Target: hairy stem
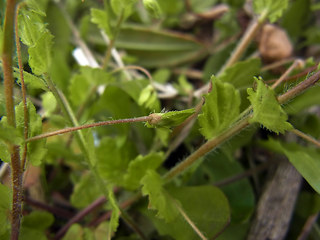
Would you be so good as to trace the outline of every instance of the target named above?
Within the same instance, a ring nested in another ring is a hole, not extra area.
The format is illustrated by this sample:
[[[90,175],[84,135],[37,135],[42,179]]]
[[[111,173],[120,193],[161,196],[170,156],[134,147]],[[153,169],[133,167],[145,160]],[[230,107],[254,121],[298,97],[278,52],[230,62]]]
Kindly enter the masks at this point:
[[[13,90],[14,81],[13,76],[12,62],[13,44],[14,21],[16,2],[15,0],[7,0],[6,4],[6,8],[4,26],[3,51],[2,55],[3,65],[4,79],[5,97],[6,105],[7,121],[10,126],[16,127],[14,107]],[[18,240],[19,236],[20,228],[20,224],[22,208],[22,174],[20,162],[20,153],[19,146],[15,145],[10,145],[9,148],[10,148],[12,177],[12,201],[11,224],[11,240]]]
[[[87,147],[88,145],[81,131],[77,131],[76,136],[78,143],[79,146],[84,155],[88,165],[98,184],[101,190],[105,197],[108,197],[108,192],[106,187],[95,166],[94,165],[96,161],[93,157],[88,148]],[[57,90],[54,84],[49,77],[46,77],[46,80],[50,89],[54,95],[62,110],[69,121],[74,127],[79,127],[79,124],[67,100],[63,94]]]
[[[291,132],[307,141],[313,144],[319,148],[320,148],[320,142],[315,139],[312,137],[302,132],[297,129],[292,129]]]
[[[258,19],[255,19],[247,29],[245,33],[234,51],[231,55],[227,62],[225,64],[220,71],[221,74],[226,68],[227,68],[231,66],[241,58],[248,46],[254,38],[256,34],[261,27],[264,23],[267,15],[267,12],[263,13],[262,13]]]
[[[12,39],[13,35],[14,27],[15,3],[16,4],[15,0],[8,0],[6,6],[6,10],[4,26],[3,52],[2,54],[3,68],[4,79],[5,97],[6,102],[7,120],[9,125],[15,127],[16,123],[15,122],[14,103],[13,94],[13,88],[14,82],[12,68],[12,61],[13,43]]]
[[[167,181],[168,181],[180,174],[188,168],[196,161],[201,157],[203,156],[229,139],[233,136],[234,136],[238,133],[243,129],[249,125],[249,120],[248,122],[249,117],[247,117],[240,121],[239,122],[228,129],[220,135],[208,141],[190,155],[183,161],[177,165],[164,175],[163,178]]]
[[[148,116],[142,116],[144,117],[131,118],[127,119],[123,119],[104,121],[95,123],[87,124],[79,126],[71,127],[47,133],[46,133],[32,137],[26,140],[26,142],[29,142],[58,135],[70,132],[72,132],[84,129],[102,126],[118,124],[126,123],[141,122],[145,122],[149,121],[152,117]]]
[[[289,75],[295,68],[300,67],[304,65],[304,62],[302,60],[298,59],[296,60],[295,60],[291,66],[286,70],[284,74],[282,74],[280,78],[275,82],[273,84],[271,87],[273,89],[274,89],[286,79]]]
[[[169,181],[175,177],[180,174],[188,168],[201,157],[203,156],[229,139],[237,134],[246,127],[250,125],[249,120],[253,114],[248,112],[250,108],[248,108],[246,112],[247,115],[240,115],[245,117],[241,120],[240,120],[233,125],[228,129],[218,136],[208,141],[199,148],[194,152],[164,175],[163,178],[167,181]],[[310,77],[282,95],[280,95],[277,99],[280,104],[284,104],[303,92],[307,89],[311,87],[319,81],[320,77],[320,70]]]
[[[285,103],[297,96],[301,94],[307,89],[311,87],[316,84],[319,80],[320,78],[320,71],[318,71],[315,73],[307,79],[291,89],[285,93],[278,97],[278,102],[281,104]]]
[[[28,137],[29,125],[29,121],[27,103],[27,97],[26,88],[24,80],[23,67],[21,52],[21,46],[19,38],[18,27],[18,14],[21,6],[21,2],[17,7],[16,11],[15,26],[15,36],[16,48],[18,60],[19,72],[20,76],[21,84],[22,99],[24,108],[24,139],[26,140]],[[21,161],[21,165],[22,171],[25,167],[26,160],[27,154],[27,143],[24,143],[23,153]]]

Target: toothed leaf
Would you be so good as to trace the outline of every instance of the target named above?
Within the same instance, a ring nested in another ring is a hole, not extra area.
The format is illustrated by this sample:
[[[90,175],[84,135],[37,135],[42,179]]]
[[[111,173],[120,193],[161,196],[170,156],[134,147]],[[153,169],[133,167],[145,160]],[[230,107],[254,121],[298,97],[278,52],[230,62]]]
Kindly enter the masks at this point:
[[[205,96],[205,103],[202,108],[202,114],[199,115],[200,133],[208,139],[215,137],[228,128],[239,114],[240,108],[240,96],[239,91],[235,89],[233,85],[228,83],[224,83],[214,77],[212,79],[212,89],[210,93]]]
[[[145,176],[142,178],[141,183],[143,184],[142,193],[144,196],[149,195],[149,208],[157,210],[157,217],[164,219],[167,222],[171,222],[177,217],[179,213],[175,205],[175,203],[171,200],[163,186],[164,183],[162,178],[153,170],[148,170]]]
[[[286,113],[282,108],[276,99],[274,91],[269,87],[264,84],[261,78],[255,80],[257,85],[255,91],[251,88],[247,89],[248,97],[252,105],[253,109],[253,116],[250,120],[250,123],[258,122],[259,123],[269,130],[274,132],[278,134],[283,133],[288,130],[292,129],[292,125],[287,121],[288,117]]]
[[[267,12],[267,16],[270,22],[274,22],[282,16],[284,11],[287,9],[288,5],[288,0],[254,0],[253,5],[254,9],[256,13],[260,14],[264,12]]]

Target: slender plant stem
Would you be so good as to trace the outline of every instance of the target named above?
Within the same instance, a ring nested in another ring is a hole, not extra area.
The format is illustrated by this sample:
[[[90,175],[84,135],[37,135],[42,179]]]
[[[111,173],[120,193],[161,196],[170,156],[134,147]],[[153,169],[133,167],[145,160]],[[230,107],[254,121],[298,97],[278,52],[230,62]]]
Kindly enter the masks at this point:
[[[292,129],[291,132],[307,141],[315,145],[319,148],[320,148],[320,142],[315,139],[312,137],[304,133],[297,129]]]
[[[12,38],[13,36],[14,22],[16,0],[8,0],[6,6],[6,10],[4,26],[3,53],[2,52],[3,70],[4,78],[5,98],[6,102],[7,120],[9,125],[15,127],[16,123],[15,122],[14,103],[13,96],[13,86],[14,82],[12,68],[12,61],[13,43]]]
[[[220,71],[219,72],[221,73],[227,68],[231,66],[241,58],[248,46],[256,35],[256,34],[261,27],[264,23],[267,15],[267,12],[263,12],[259,17],[260,18],[255,19],[247,29],[245,33],[236,48]]]
[[[19,72],[20,76],[21,84],[22,99],[24,108],[24,139],[26,140],[28,137],[29,125],[29,121],[27,103],[27,97],[26,88],[24,80],[23,67],[21,52],[21,46],[19,38],[18,27],[18,16],[20,8],[22,3],[19,3],[16,10],[15,27],[15,36],[16,48],[18,59]],[[25,167],[25,166],[27,155],[27,144],[25,141],[24,145],[22,157],[21,161],[21,165],[22,171]]]
[[[273,84],[271,87],[273,89],[274,89],[285,80],[292,71],[296,68],[304,65],[304,62],[302,60],[298,59],[294,61],[290,67],[286,70],[284,74],[282,74],[280,78],[275,82]]]
[[[249,26],[238,44],[235,49],[232,53],[230,57],[217,74],[217,76],[224,72],[227,68],[231,66],[235,63],[241,58],[248,46],[254,38],[256,34],[261,27],[264,23],[266,19],[267,15],[267,12],[263,12],[259,17],[259,18],[253,20],[250,26]],[[209,86],[208,84],[207,84],[194,92],[194,97],[199,97],[208,90]]]
[[[175,205],[175,206],[178,210],[181,215],[191,227],[198,236],[203,240],[208,240],[196,225],[190,218],[182,208],[176,201],[175,199],[170,196],[171,200]]]
[[[26,142],[29,142],[58,135],[76,131],[84,129],[102,126],[110,125],[127,123],[140,122],[145,122],[149,121],[152,117],[148,116],[142,116],[144,117],[131,118],[127,119],[123,119],[104,121],[95,123],[87,124],[79,126],[71,127],[47,133],[46,133],[32,137],[26,140]]]
[[[108,192],[103,180],[100,176],[95,166],[96,161],[92,155],[87,147],[88,145],[81,131],[77,131],[76,134],[77,141],[80,148],[84,155],[91,172],[95,178],[96,181],[100,188],[100,189],[106,198],[108,197]],[[66,116],[71,124],[76,127],[79,127],[79,124],[67,100],[63,94],[57,90],[54,84],[49,77],[46,77],[46,81],[49,87],[63,111]]]
[[[124,20],[124,9],[118,19],[117,23],[115,27],[115,29],[113,33],[113,36],[110,40],[110,41],[105,57],[102,67],[103,69],[107,67],[109,63],[111,56],[112,50],[114,46],[116,39],[120,31],[121,26]]]
[[[141,192],[138,192],[138,193],[132,196],[126,200],[125,200],[119,204],[119,208],[122,209],[126,209],[136,202],[142,197]],[[103,215],[97,219],[96,219],[89,223],[89,227],[93,227],[97,226],[104,221],[108,220],[110,218],[112,211],[108,211]]]
[[[203,156],[229,139],[234,136],[246,127],[250,125],[249,120],[253,114],[249,112],[249,108],[244,112],[248,112],[244,117],[220,135],[208,141],[199,148],[194,152],[164,175],[163,178],[167,181],[169,181],[175,177],[180,174],[188,168],[201,157]],[[289,101],[307,89],[311,87],[319,81],[320,77],[320,70],[310,77],[282,95],[280,95],[277,99],[280,104],[283,104]]]
[[[120,208],[121,216],[121,217],[132,230],[135,231],[138,236],[143,240],[147,240],[147,238],[140,228],[131,218],[122,208]]]
[[[73,217],[69,220],[67,224],[66,224],[59,230],[54,239],[57,239],[55,240],[62,238],[63,236],[71,226],[71,225],[80,221],[86,216],[93,211],[99,208],[107,201],[105,197],[103,196],[104,197],[100,197],[93,202],[87,207],[81,211],[79,212]]]
[[[185,160],[181,162],[164,175],[163,178],[167,181],[169,181],[175,177],[180,174],[188,168],[196,161],[201,157],[220,145],[233,136],[234,136],[238,133],[243,129],[249,125],[249,120],[248,122],[249,117],[246,117],[228,129],[220,135],[208,141],[199,148],[185,159]]]
[[[235,175],[229,177],[216,182],[212,185],[219,187],[225,186],[233,183],[245,178],[247,178],[254,175],[254,174],[264,170],[276,163],[276,161],[272,160],[266,162],[248,170]]]
[[[318,71],[304,81],[300,83],[285,93],[279,96],[278,98],[278,102],[281,104],[285,103],[297,96],[301,94],[307,89],[313,86],[314,85],[319,81],[320,77],[320,71]]]
[[[40,209],[51,213],[55,215],[64,219],[70,219],[74,214],[70,211],[66,210],[63,208],[58,207],[49,205],[40,201],[34,199],[27,196],[25,196],[23,200],[25,204],[27,204],[33,207],[34,208]]]
[[[14,107],[13,90],[14,81],[13,76],[12,60],[13,46],[13,41],[12,41],[14,29],[14,21],[16,2],[15,0],[7,0],[6,4],[6,8],[4,26],[3,50],[2,57],[3,63],[4,81],[5,95],[6,105],[7,121],[10,126],[16,127]],[[20,231],[20,226],[22,207],[22,174],[20,162],[20,153],[19,146],[10,144],[9,148],[10,148],[11,161],[12,177],[12,201],[11,224],[11,240],[18,240]]]
[[[262,73],[263,72],[268,71],[273,69],[278,68],[282,66],[291,62],[293,62],[296,60],[293,58],[286,58],[288,59],[283,59],[276,62],[274,62],[261,68]]]
[[[142,72],[147,76],[150,81],[154,80],[153,79],[149,71],[146,69],[140,66],[130,65],[126,66],[117,68],[110,73],[113,74],[123,70],[131,69],[138,70]]]
[[[304,225],[302,230],[297,238],[297,240],[304,240],[308,239],[308,237],[312,229],[312,228],[316,223],[319,216],[319,212],[318,212],[314,214],[308,217],[308,218]]]

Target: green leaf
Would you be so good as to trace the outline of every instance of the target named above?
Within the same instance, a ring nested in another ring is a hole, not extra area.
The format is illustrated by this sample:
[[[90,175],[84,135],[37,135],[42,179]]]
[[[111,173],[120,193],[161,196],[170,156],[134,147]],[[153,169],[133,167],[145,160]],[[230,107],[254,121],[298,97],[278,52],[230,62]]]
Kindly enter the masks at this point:
[[[28,143],[28,158],[31,163],[36,166],[41,164],[41,162],[45,155],[47,151],[47,150],[45,146],[46,140],[44,139],[40,139],[42,140],[39,140]],[[42,133],[42,122],[41,115],[37,114],[35,106],[33,105],[31,101],[28,101],[27,104],[28,111],[29,127],[29,131],[28,136],[31,137],[38,135]],[[17,130],[18,128],[22,135],[24,131],[24,106],[22,101],[16,108],[16,114]]]
[[[157,18],[159,18],[161,16],[162,12],[160,7],[157,1],[158,0],[143,0],[143,3],[148,12],[153,16]]]
[[[37,41],[35,45],[31,46],[28,50],[29,56],[29,64],[32,69],[33,73],[37,75],[40,75],[48,72],[50,67],[51,61],[51,49],[53,36],[51,35],[49,31],[44,31],[41,35]]]
[[[110,235],[115,232],[116,232],[117,229],[119,224],[120,210],[113,192],[112,186],[111,188],[109,185],[108,190],[108,194],[109,206],[110,206],[112,211],[110,219],[109,227],[109,231],[108,234],[110,234]],[[110,238],[108,239],[111,239],[111,235]]]
[[[0,28],[0,53],[2,56],[3,46],[3,30],[4,29]]]
[[[194,61],[202,56],[204,52],[206,52],[204,45],[192,36],[180,33],[176,33],[160,30],[138,26],[123,26],[117,38],[116,47],[125,49],[129,55],[137,59],[135,64],[147,67],[154,67],[158,68],[161,67],[172,66],[191,61]]]
[[[240,96],[238,91],[231,84],[227,83],[223,83],[214,77],[212,79],[212,89],[210,93],[205,96],[205,103],[202,108],[202,113],[198,116],[200,127],[200,133],[208,139],[215,137],[228,128],[239,114],[240,102]]]
[[[117,16],[119,16],[123,15],[124,19],[125,19],[131,15],[133,11],[133,5],[138,1],[136,0],[111,0],[110,2],[112,9]]]
[[[281,23],[281,25],[291,37],[295,37],[296,38],[300,36],[305,30],[308,27],[310,19],[310,16],[312,16],[311,9],[310,10],[311,1],[299,0],[295,0],[297,1],[292,2],[282,18]]]
[[[108,73],[107,73],[103,70],[98,68],[82,67],[81,66],[80,72],[79,74],[75,74],[72,78],[69,87],[69,97],[72,103],[76,106],[78,106],[84,103],[89,96],[93,94],[91,89],[101,84],[107,84],[113,81],[113,77]]]
[[[74,223],[76,224],[72,224],[72,225],[68,230],[67,232],[63,238],[63,240],[85,240],[83,234],[84,236],[84,231],[80,224]]]
[[[23,71],[23,75],[24,81],[28,89],[41,89],[47,91],[48,89],[46,85],[46,84],[42,78],[36,76],[25,71]],[[18,68],[13,68],[14,70],[14,77],[17,78],[17,83],[21,85],[20,73]]]
[[[45,111],[44,116],[49,117],[55,110],[57,106],[57,102],[55,97],[54,96],[52,92],[45,92],[45,93],[41,95],[42,103],[42,105]]]
[[[149,208],[157,210],[157,217],[162,218],[167,222],[172,222],[177,217],[179,213],[176,207],[174,202],[170,198],[167,193],[163,186],[164,183],[162,178],[153,170],[148,170],[145,176],[141,179],[141,184],[143,184],[142,193],[144,196],[149,195]]]
[[[96,151],[97,161],[98,159],[97,166],[98,170],[101,176],[108,181],[114,184],[123,186],[124,182],[124,175],[127,171],[130,160],[134,158],[133,153],[133,148],[132,143],[130,143],[124,138],[119,138],[104,137],[101,141],[99,146]]]
[[[178,90],[181,95],[191,96],[190,95],[192,94],[193,90],[193,85],[187,80],[186,76],[182,75],[180,75],[178,79],[178,83],[180,84],[174,84],[174,87]]]
[[[34,211],[27,215],[22,218],[21,232],[20,235],[21,240],[27,240],[34,239],[45,240],[47,239],[46,234],[46,230],[51,226],[54,221],[54,219],[53,215],[47,212],[35,211]]]
[[[268,141],[264,141],[260,142],[262,146],[279,153],[286,155],[289,160],[299,172],[314,189],[320,194],[320,179],[319,175],[320,169],[320,152],[316,149],[311,148],[303,147],[295,143],[283,143],[279,141],[270,138]]]
[[[245,61],[238,62],[233,65],[225,70],[225,71],[217,78],[223,82],[227,82],[233,84],[234,87],[238,89],[248,88],[248,87],[252,86],[252,81],[253,77],[260,73],[261,62],[260,59],[256,58],[252,58]]]
[[[253,2],[253,6],[256,13],[260,14],[267,13],[267,16],[269,20],[271,23],[274,22],[282,16],[283,12],[287,9],[288,5],[288,0],[280,0],[282,1],[276,0],[254,0]]]
[[[224,229],[228,223],[230,218],[230,211],[227,200],[223,193],[217,188],[213,186],[198,186],[196,187],[185,187],[173,188],[169,190],[170,195],[176,199],[181,203],[181,207],[196,226],[208,239],[211,239]],[[175,217],[174,223],[167,223],[161,219],[156,218],[149,214],[148,214],[151,218],[153,223],[161,235],[170,235],[173,239],[182,240],[191,240],[200,239],[200,238],[180,214],[176,219]]]
[[[147,85],[141,92],[138,100],[138,104],[141,106],[143,106],[152,111],[159,111],[160,107],[160,103],[156,91],[152,85]]]
[[[300,192],[296,205],[296,209],[295,214],[300,217],[303,218],[307,218],[312,215],[317,214],[320,210],[320,195],[316,193],[309,191],[305,191],[307,190]]]
[[[27,0],[24,2],[26,2],[29,9],[31,9],[31,11],[36,13],[42,16],[46,16],[46,9],[48,4],[48,0]]]
[[[43,24],[43,22],[41,18],[37,13],[23,9],[21,9],[18,19],[19,25],[18,23],[19,29],[19,35],[23,43],[28,46],[32,46],[36,45],[38,40],[45,31],[45,24]]]
[[[320,101],[320,95],[319,93],[320,89],[319,85],[317,85],[309,89],[300,95],[296,96],[294,99],[284,106],[285,111],[289,114],[296,114],[304,110],[309,107],[318,105]]]
[[[17,129],[7,124],[7,117],[2,117],[1,121],[0,122],[0,139],[6,142],[18,145],[22,143],[23,141],[23,134]]]
[[[40,231],[43,231],[50,227],[53,224],[54,220],[54,219],[53,215],[48,212],[42,211],[32,211],[30,214],[23,217],[22,224],[23,227],[32,229],[36,229]]]
[[[219,149],[219,150],[213,153],[206,155],[205,159],[201,165],[193,175],[193,177],[187,183],[191,185],[200,184],[215,184],[215,183],[239,174],[243,173],[244,169],[238,161],[234,157],[234,151],[230,152],[230,150]],[[247,179],[241,179],[243,180],[236,181],[220,188],[224,193],[228,199],[231,209],[231,218],[233,223],[247,222],[251,216],[254,211],[255,203],[255,195],[252,187],[250,183]]]
[[[70,199],[73,206],[77,208],[85,208],[95,200],[102,195],[100,188],[96,182],[95,178],[90,174],[84,174],[80,179],[80,181],[75,184],[73,192]]]
[[[10,221],[11,203],[11,192],[9,188],[7,186],[3,185],[0,182],[0,240],[1,238],[1,237],[9,232],[10,226]]]
[[[217,0],[191,0],[190,3],[192,10],[197,13],[201,13],[205,11],[210,9],[213,6],[217,4]]]
[[[107,222],[102,222],[94,231],[95,240],[107,240],[107,237],[109,233],[109,223]]]
[[[287,122],[288,117],[286,113],[282,108],[276,99],[274,91],[270,87],[265,85],[261,78],[256,79],[257,86],[255,91],[251,88],[247,89],[248,94],[248,98],[252,104],[253,110],[253,117],[248,121],[251,123],[257,122],[263,125],[265,128],[278,134],[283,133],[288,130],[292,129],[292,125]]]
[[[1,141],[0,142],[0,157],[1,161],[8,163],[10,163],[11,157],[10,159],[10,154],[9,147],[5,142]],[[0,128],[1,129],[1,126]],[[1,133],[1,130],[0,131]]]
[[[158,128],[156,127],[168,128],[180,125],[182,123],[190,116],[195,113],[195,109],[191,108],[193,109],[189,109],[178,111],[171,111],[164,113],[155,113],[148,115],[152,117],[152,119],[147,122],[146,126],[150,128]]]
[[[124,183],[125,187],[131,190],[135,190],[135,189],[139,188],[141,180],[148,170],[150,169],[154,170],[158,168],[164,160],[164,157],[162,153],[150,153],[149,155],[143,156],[140,155],[133,160],[129,163],[127,172],[124,176]]]
[[[91,8],[91,21],[96,24],[97,24],[100,29],[103,29],[110,39],[111,38],[113,37],[113,36],[110,25],[109,24],[110,22],[108,14],[106,10],[102,10],[93,8]]]

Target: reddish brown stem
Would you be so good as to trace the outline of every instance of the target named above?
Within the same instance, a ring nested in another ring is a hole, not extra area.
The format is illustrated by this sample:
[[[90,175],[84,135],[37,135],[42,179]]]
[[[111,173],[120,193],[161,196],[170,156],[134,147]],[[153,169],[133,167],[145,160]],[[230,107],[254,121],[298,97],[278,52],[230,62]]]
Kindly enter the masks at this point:
[[[65,219],[70,219],[72,216],[73,218],[73,213],[69,211],[62,208],[54,207],[56,206],[51,206],[42,202],[40,202],[31,198],[26,196],[24,199],[25,204],[27,204],[39,209],[41,209],[49,212],[55,215]]]
[[[55,237],[55,239],[59,239],[63,237],[64,235],[68,230],[71,226],[71,225],[80,221],[81,220],[90,213],[101,206],[106,202],[106,198],[103,196],[97,199],[87,207],[74,216],[73,218],[68,221],[69,222],[62,227],[58,232]]]
[[[140,194],[135,195],[132,197],[126,200],[119,205],[121,209],[126,209],[142,197],[143,196],[139,193]],[[109,211],[100,217],[101,218],[96,219],[89,224],[90,227],[96,226],[103,222],[104,221],[108,220],[111,216],[112,211]]]
[[[26,140],[26,142],[29,142],[41,139],[46,138],[53,136],[62,134],[79,130],[101,126],[117,124],[126,123],[140,122],[144,122],[148,121],[153,117],[148,116],[144,116],[142,117],[126,119],[113,120],[100,122],[89,124],[73,127],[71,127],[43,134],[32,137]]]
[[[13,41],[12,41],[14,29],[14,21],[16,2],[15,0],[7,0],[6,4],[6,8],[4,26],[3,50],[2,56],[4,77],[4,81],[5,95],[6,105],[7,121],[10,126],[16,127],[15,118],[14,108],[13,89],[14,82],[12,68],[12,63]],[[19,146],[15,145],[10,145],[11,162],[12,178],[12,201],[11,224],[11,240],[18,240],[19,236],[20,228],[20,223],[22,207],[22,175],[20,163],[20,155]]]

